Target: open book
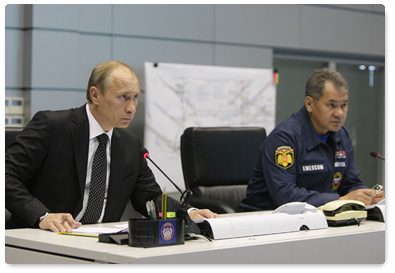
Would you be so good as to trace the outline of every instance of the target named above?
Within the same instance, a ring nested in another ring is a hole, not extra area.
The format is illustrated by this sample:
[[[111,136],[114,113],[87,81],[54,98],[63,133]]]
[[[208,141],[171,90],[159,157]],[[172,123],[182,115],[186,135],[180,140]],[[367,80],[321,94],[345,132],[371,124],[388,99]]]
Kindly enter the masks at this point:
[[[320,210],[304,202],[291,202],[281,206],[274,211],[267,211],[248,213],[239,213],[228,215],[223,215],[223,217],[217,218],[204,219],[200,221],[195,221],[201,230],[202,234],[212,239],[225,239],[252,236],[261,235],[266,235],[312,229],[322,229],[329,228],[324,214]]]

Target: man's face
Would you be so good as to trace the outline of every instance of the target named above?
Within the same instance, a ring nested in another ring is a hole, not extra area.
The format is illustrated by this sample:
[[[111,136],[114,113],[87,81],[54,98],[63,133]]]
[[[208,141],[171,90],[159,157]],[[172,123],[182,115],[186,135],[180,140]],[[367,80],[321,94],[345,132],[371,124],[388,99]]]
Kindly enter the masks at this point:
[[[311,120],[315,129],[318,134],[325,135],[330,131],[336,131],[340,130],[344,123],[346,119],[348,108],[348,91],[339,90],[335,87],[331,81],[326,81],[324,86],[324,90],[323,94],[320,99],[316,100],[311,97],[306,97],[305,102],[306,107],[310,115]]]
[[[140,94],[138,79],[133,72],[121,67],[116,69],[112,73],[112,79],[107,89],[104,93],[97,89],[93,91],[96,96],[94,101],[94,105],[92,113],[104,131],[108,131],[115,127],[120,128],[124,128],[128,127],[135,114],[138,101],[138,97]]]

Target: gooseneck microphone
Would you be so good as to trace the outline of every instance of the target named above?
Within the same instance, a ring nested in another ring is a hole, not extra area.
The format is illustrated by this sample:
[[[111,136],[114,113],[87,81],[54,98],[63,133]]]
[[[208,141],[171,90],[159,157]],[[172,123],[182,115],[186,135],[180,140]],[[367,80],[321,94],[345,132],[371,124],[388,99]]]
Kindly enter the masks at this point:
[[[381,159],[385,161],[385,159],[378,153],[374,151],[371,151],[370,154],[372,157]]]
[[[190,218],[187,212],[187,208],[190,204],[192,200],[192,192],[188,189],[186,189],[183,193],[182,191],[162,170],[150,157],[149,153],[147,149],[143,147],[141,147],[139,151],[142,156],[146,159],[150,160],[150,162],[154,164],[154,165],[171,183],[181,194],[180,201],[180,208],[178,212],[180,218],[183,218],[185,221],[185,234],[192,233],[200,234],[200,230],[196,224]]]
[[[140,150],[140,154],[145,158],[149,160],[150,160],[150,162],[154,164],[157,169],[167,178],[178,191],[182,194],[183,194],[182,190],[167,176],[164,172],[150,157],[149,153],[147,149],[143,147],[141,147]]]
[[[141,147],[139,151],[142,156],[146,159],[150,160],[151,164],[152,162],[156,168],[168,179],[171,183],[181,194],[180,202],[181,204],[181,209],[185,211],[190,204],[192,200],[192,192],[188,189],[187,189],[183,192],[162,170],[150,157],[149,153],[147,149],[143,147]]]

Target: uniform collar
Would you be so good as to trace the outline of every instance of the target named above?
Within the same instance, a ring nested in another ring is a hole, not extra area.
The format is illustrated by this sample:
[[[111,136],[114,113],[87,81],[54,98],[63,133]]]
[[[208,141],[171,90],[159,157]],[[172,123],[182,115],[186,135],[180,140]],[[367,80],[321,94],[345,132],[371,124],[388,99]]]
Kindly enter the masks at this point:
[[[307,142],[307,147],[308,151],[313,149],[319,145],[324,144],[318,136],[311,121],[311,119],[305,106],[303,106],[296,114],[300,121],[305,133],[304,136],[306,138]],[[327,143],[335,143],[337,146],[340,142],[339,132],[330,132],[329,135]]]

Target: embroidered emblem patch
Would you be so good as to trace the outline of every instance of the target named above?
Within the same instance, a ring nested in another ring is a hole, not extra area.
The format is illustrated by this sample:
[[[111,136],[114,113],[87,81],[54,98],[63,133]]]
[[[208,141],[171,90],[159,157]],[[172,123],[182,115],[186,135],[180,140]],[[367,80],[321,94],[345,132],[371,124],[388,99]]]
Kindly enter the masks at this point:
[[[342,174],[340,172],[336,172],[334,175],[334,177],[332,185],[333,190],[336,191],[340,185],[342,178]]]
[[[287,146],[280,146],[282,147],[278,147],[275,152],[275,161],[278,166],[284,169],[287,169],[291,167],[294,163],[294,151],[291,147]]]
[[[346,159],[347,155],[346,157],[346,152],[344,151],[337,150],[335,154],[335,159]]]

